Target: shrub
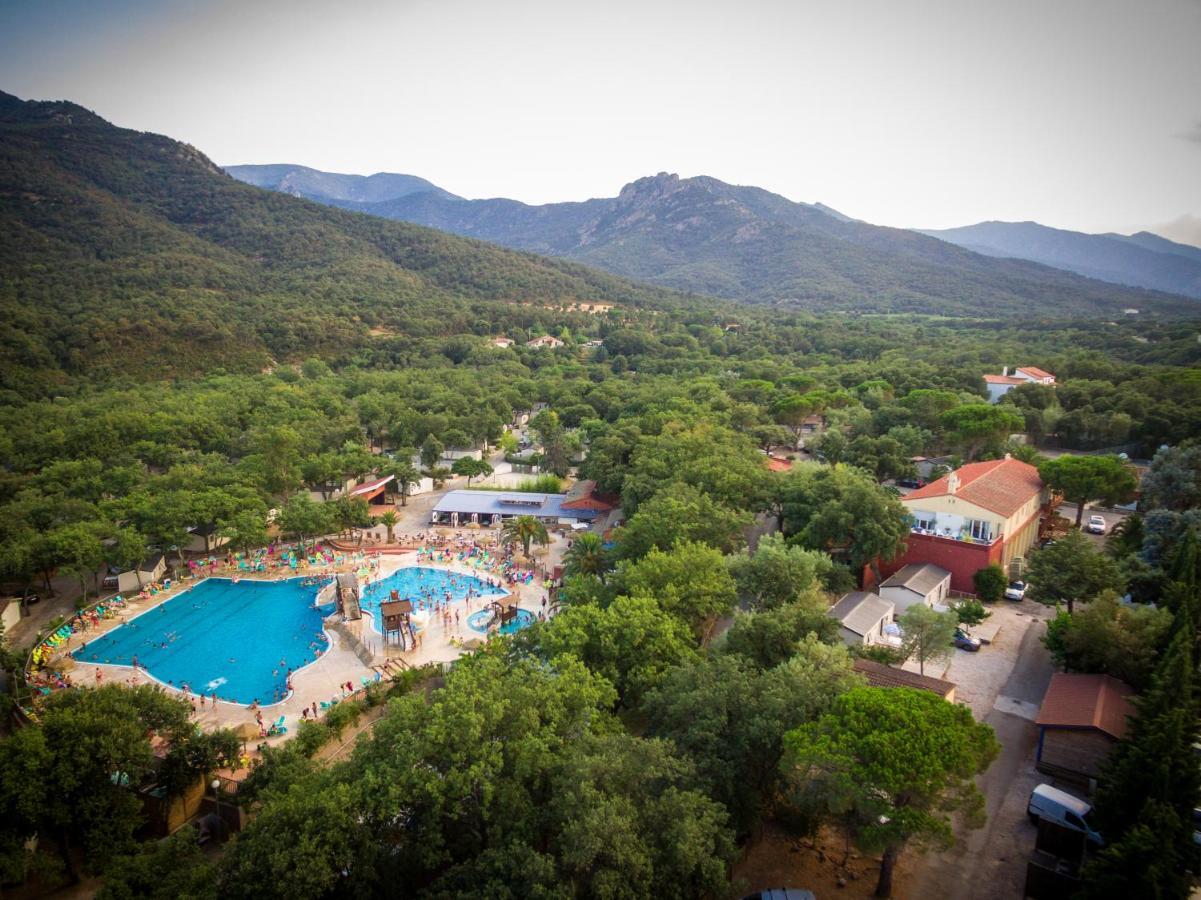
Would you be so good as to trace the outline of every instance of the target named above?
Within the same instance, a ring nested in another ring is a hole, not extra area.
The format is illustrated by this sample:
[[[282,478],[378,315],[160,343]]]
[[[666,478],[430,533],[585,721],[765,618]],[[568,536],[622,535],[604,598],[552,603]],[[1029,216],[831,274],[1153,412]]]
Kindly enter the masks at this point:
[[[973,582],[980,600],[987,602],[997,602],[1002,600],[1008,584],[1008,580],[1002,567],[996,564],[992,564],[977,571],[973,576]]]

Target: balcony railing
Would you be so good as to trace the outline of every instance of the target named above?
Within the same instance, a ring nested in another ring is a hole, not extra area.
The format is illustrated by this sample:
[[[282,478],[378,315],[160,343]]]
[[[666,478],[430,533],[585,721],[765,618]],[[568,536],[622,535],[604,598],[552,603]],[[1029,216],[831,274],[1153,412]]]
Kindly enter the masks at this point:
[[[1001,540],[1004,536],[999,534],[988,540],[973,537],[969,534],[951,533],[948,528],[941,532],[936,529],[929,529],[913,526],[910,533],[914,534],[967,544],[972,544],[980,546],[990,546]]]

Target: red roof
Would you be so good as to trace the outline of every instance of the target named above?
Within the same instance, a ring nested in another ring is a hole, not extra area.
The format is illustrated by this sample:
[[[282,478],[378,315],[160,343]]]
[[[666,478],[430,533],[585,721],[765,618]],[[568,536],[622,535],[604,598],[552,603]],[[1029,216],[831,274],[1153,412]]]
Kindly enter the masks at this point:
[[[1017,370],[1035,378],[1042,379],[1049,378],[1054,380],[1054,375],[1039,368],[1031,366],[1022,366]]]
[[[1018,385],[1028,383],[1025,379],[1003,375],[986,374],[982,377],[986,383],[995,384],[999,384]]]
[[[1035,467],[1016,459],[1006,458],[968,464],[903,497],[902,501],[907,504],[911,501],[949,495],[948,485],[952,475],[958,478],[958,487],[954,495],[972,504],[1008,517],[1018,510],[1034,495],[1041,493],[1043,484]]]
[[[358,485],[351,490],[351,496],[355,496],[372,495],[394,479],[393,474],[388,476],[369,482]]]
[[[610,511],[616,506],[616,498],[604,496],[596,492],[596,482],[591,480],[577,481],[569,490],[560,505],[560,509],[588,509],[600,511]]]
[[[792,460],[776,457],[767,457],[767,464],[770,471],[777,472],[784,472],[788,471],[792,468],[793,464]]]
[[[1052,678],[1035,722],[1040,726],[1071,728],[1094,728],[1120,740],[1127,734],[1128,718],[1137,712],[1128,698],[1134,694],[1133,689],[1121,681],[1107,675],[1055,673]]]

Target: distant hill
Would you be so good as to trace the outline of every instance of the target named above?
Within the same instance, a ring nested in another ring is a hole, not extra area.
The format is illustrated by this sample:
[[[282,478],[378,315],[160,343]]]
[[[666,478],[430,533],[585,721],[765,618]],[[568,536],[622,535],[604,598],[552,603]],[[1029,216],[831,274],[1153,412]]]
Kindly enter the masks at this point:
[[[41,395],[69,384],[72,378],[173,377],[226,369],[244,371],[311,356],[351,357],[368,366],[375,354],[391,363],[433,352],[419,343],[505,328],[562,323],[542,305],[599,300],[626,306],[678,306],[682,297],[566,261],[546,259],[400,222],[390,222],[251,187],[232,179],[194,148],[165,137],[117,128],[84,108],[67,102],[27,102],[0,92],[0,329],[0,397]]]
[[[253,185],[301,197],[323,201],[340,201],[352,203],[371,203],[391,200],[420,192],[433,192],[448,199],[460,199],[417,176],[389,173],[378,173],[370,176],[330,173],[302,166],[287,164],[243,165],[226,167],[225,171],[237,179]]]
[[[376,202],[349,201],[330,195],[313,199],[387,218],[412,222],[529,251],[579,260],[621,275],[682,290],[738,300],[788,304],[816,310],[898,311],[977,316],[1113,315],[1128,307],[1177,313],[1196,311],[1189,301],[1126,290],[1040,265],[975,253],[917,232],[869,225],[820,204],[797,203],[759,188],[729,185],[711,177],[686,178],[664,172],[626,185],[617,197],[534,206],[507,199],[464,200],[437,190],[410,193]]]
[[[1088,234],[1052,228],[1032,222],[1011,223],[994,221],[945,230],[929,230],[924,233],[985,255],[1029,260],[1108,282],[1152,289],[1201,299],[1201,248],[1176,243],[1146,231],[1129,236],[1115,234]]]

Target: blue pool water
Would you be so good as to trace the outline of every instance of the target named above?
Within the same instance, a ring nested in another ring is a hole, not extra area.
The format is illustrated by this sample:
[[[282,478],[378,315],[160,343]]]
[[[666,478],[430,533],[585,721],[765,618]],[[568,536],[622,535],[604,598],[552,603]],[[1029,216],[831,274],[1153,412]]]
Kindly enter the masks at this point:
[[[515,617],[498,629],[500,634],[512,634],[530,625],[536,620],[533,613],[524,609],[518,609]],[[486,633],[488,624],[493,615],[492,611],[487,609],[474,612],[469,615],[467,622],[470,628],[479,633]]]
[[[361,606],[364,611],[371,613],[376,630],[382,634],[383,628],[380,604],[390,598],[392,590],[396,590],[400,599],[408,599],[413,602],[415,609],[429,608],[433,600],[444,600],[447,593],[451,595],[452,603],[461,603],[466,596],[468,589],[472,590],[474,598],[498,596],[508,593],[503,587],[491,587],[486,580],[476,576],[427,567],[406,567],[398,570],[380,581],[369,584],[362,591]]]
[[[240,581],[210,578],[76,650],[72,656],[83,665],[94,662],[131,665],[133,658],[156,679],[177,689],[186,683],[192,692],[216,693],[220,699],[246,704],[257,698],[263,706],[271,704],[276,690],[285,695],[287,667],[295,671],[310,663],[329,647],[321,621],[333,608],[313,606],[319,587],[302,585],[303,578],[277,582]]]

